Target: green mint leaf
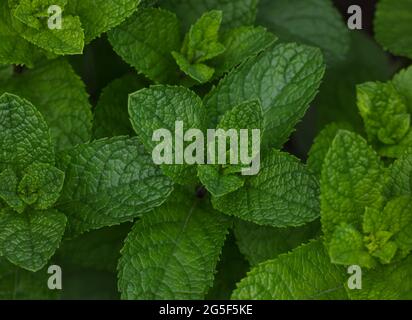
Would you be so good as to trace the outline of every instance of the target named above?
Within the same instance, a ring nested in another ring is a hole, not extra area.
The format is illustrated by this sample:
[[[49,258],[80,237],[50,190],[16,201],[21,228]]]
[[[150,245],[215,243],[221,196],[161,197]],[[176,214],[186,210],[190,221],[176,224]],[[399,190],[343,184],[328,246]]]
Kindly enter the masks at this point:
[[[375,259],[371,256],[363,241],[363,236],[357,229],[350,225],[342,222],[340,225],[336,226],[330,241],[328,245],[328,249],[331,260],[332,263],[346,265],[358,265],[362,267],[373,268],[376,263]]]
[[[204,13],[213,9],[218,10],[223,12],[222,29],[229,29],[239,27],[245,25],[251,25],[254,23],[257,9],[257,0],[159,0],[159,5],[175,12],[182,23],[183,30],[188,30],[190,26],[194,24],[200,17]]]
[[[161,83],[173,83],[177,82],[178,70],[177,66],[172,56],[171,51],[179,51],[181,43],[179,29],[179,22],[174,14],[166,10],[151,8],[139,9],[132,17],[131,17],[122,24],[108,33],[110,42],[117,53],[140,73],[142,73],[151,80]]]
[[[64,178],[64,172],[48,164],[34,163],[26,169],[22,179],[18,186],[19,197],[28,205],[34,205],[34,209],[42,210],[50,208],[58,199],[63,186]]]
[[[257,27],[245,26],[229,30],[223,34],[221,41],[226,49],[221,55],[213,59],[210,64],[215,68],[214,78],[219,78],[227,72],[239,65],[244,61],[252,57],[269,48],[277,39],[277,37],[262,27]]]
[[[209,192],[215,197],[220,197],[237,190],[244,185],[244,179],[238,176],[234,175],[224,175],[220,170],[219,166],[211,165],[199,165],[197,170],[199,179]]]
[[[412,115],[412,94],[410,88],[412,84],[412,67],[408,67],[408,68],[402,70],[394,76],[392,83],[400,94],[404,97],[408,108],[408,113]]]
[[[299,247],[287,254],[283,254],[272,260],[259,264],[249,272],[247,277],[242,280],[238,285],[232,296],[232,299],[251,300],[257,299],[262,300],[308,300],[347,299],[347,295],[344,288],[343,283],[346,281],[344,269],[330,263],[329,256],[320,241],[314,241]]]
[[[262,225],[266,225],[275,227],[300,226],[308,222],[315,220],[319,215],[319,187],[318,182],[314,175],[296,158],[288,154],[274,150],[263,159],[259,174],[246,179],[244,187],[234,192],[222,197],[212,199],[213,206],[218,210],[226,214],[230,215]]]
[[[79,17],[84,30],[85,38],[85,42],[88,43],[102,34],[123,22],[127,18],[135,12],[141,0],[95,0],[91,1],[77,0],[68,0],[67,11],[74,14]]]
[[[370,82],[357,86],[358,103],[358,107],[365,124],[365,128],[368,135],[368,139],[373,143],[381,143],[391,145],[399,143],[403,139],[410,129],[410,116],[407,112],[406,104],[404,99],[395,88],[392,83],[374,83]]]
[[[44,211],[27,210],[22,214],[17,214],[13,212],[3,212],[0,216],[0,253],[11,262],[16,265],[33,272],[40,270],[46,264],[57,248],[60,242],[64,232],[66,223],[66,217],[61,213],[52,209]]]
[[[375,269],[364,272],[362,276],[362,290],[347,290],[348,294],[352,300],[402,300],[406,299],[408,300],[412,299],[412,256],[410,256],[405,259],[393,264],[386,266],[381,266]]]
[[[317,237],[320,230],[320,225],[318,221],[304,225],[304,226],[295,228],[291,227],[287,228],[276,228],[265,226],[261,226],[241,220],[237,220],[235,224],[234,231],[239,249],[249,262],[253,266],[265,261],[273,259],[282,253],[286,253],[298,247],[299,245]]]
[[[81,79],[77,76],[68,62],[64,60],[55,60],[41,63],[36,68],[14,76],[4,84],[0,84],[0,93],[6,91],[14,93],[27,99],[34,103],[43,116],[50,128],[51,134],[57,150],[67,149],[81,143],[89,141],[91,133],[92,121],[92,117],[91,108],[86,91],[85,86]]]
[[[258,22],[280,37],[282,41],[298,42],[321,48],[328,64],[336,64],[344,59],[349,49],[350,39],[348,29],[338,11],[330,0],[308,0],[304,1],[296,0],[264,0],[260,2],[260,9],[258,12]]]
[[[222,20],[222,11],[214,10],[203,14],[195,24],[191,28],[185,39],[181,53],[185,55],[190,63],[199,63],[207,61],[221,54],[225,51],[225,47],[219,41],[219,30]]]
[[[385,259],[384,263],[389,263],[395,255],[395,251],[399,249],[397,256],[399,258],[403,258],[407,256],[412,249],[412,200],[411,196],[402,196],[390,200],[386,205],[383,211],[371,210],[367,210],[365,213],[363,225],[364,231],[370,233],[368,239],[370,243],[369,247],[372,252],[377,251],[380,255],[382,250],[382,245],[387,245],[389,239],[391,244],[390,247],[386,246],[385,250],[393,249],[390,256]]]
[[[7,205],[19,213],[22,213],[24,210],[26,205],[24,203],[20,198],[17,191],[18,183],[18,178],[13,170],[7,167],[3,172],[0,173],[0,199],[4,201]]]
[[[30,102],[12,94],[6,93],[0,96],[0,144],[2,151],[0,154],[0,171],[10,168],[14,170],[17,174],[21,172],[30,165],[36,162],[54,164],[54,149],[51,140],[48,127],[42,116]]]
[[[143,89],[129,96],[129,113],[133,128],[142,142],[145,146],[147,151],[151,153],[161,148],[164,152],[167,159],[160,159],[163,161],[170,160],[173,164],[167,163],[162,165],[162,170],[177,183],[182,184],[186,184],[192,182],[196,179],[196,166],[192,165],[177,163],[176,158],[179,155],[183,156],[183,148],[190,144],[186,141],[181,149],[176,148],[175,140],[183,140],[184,133],[191,128],[203,130],[205,127],[205,109],[200,98],[194,93],[188,89],[183,87],[176,87],[160,85],[156,85],[149,88]],[[153,141],[153,133],[159,129],[168,129],[174,138],[170,146],[167,142],[169,139],[164,138],[159,142]],[[180,132],[176,125],[176,121],[182,121],[184,131]],[[180,159],[182,163],[184,159]]]
[[[401,0],[397,1],[389,0],[380,0],[377,5],[374,25],[377,41],[386,49],[396,55],[404,56],[412,58],[412,39],[410,35],[412,32],[412,26],[410,22],[412,21],[412,0]]]
[[[102,91],[94,112],[95,112],[93,126],[93,136],[98,139],[101,138],[118,136],[123,135],[133,135],[134,132],[130,123],[128,111],[128,95],[133,92],[145,87],[145,82],[138,77],[131,74],[127,74],[113,81]]]
[[[329,149],[333,141],[339,130],[346,129],[350,130],[351,126],[346,123],[331,123],[324,128],[318,135],[315,139],[310,150],[308,154],[307,165],[309,169],[310,169],[320,177],[323,163]]]
[[[388,194],[388,198],[392,198],[404,195],[412,195],[412,149],[410,149],[406,152],[390,166],[389,171],[389,179],[386,192]]]
[[[188,59],[182,54],[175,51],[173,51],[172,54],[177,64],[184,73],[201,84],[208,82],[213,76],[215,71],[214,69],[202,63],[190,63]]]
[[[281,44],[266,51],[254,59],[250,59],[227,75],[204,100],[213,124],[217,123],[219,117],[235,106],[245,101],[260,100],[264,116],[265,132],[263,144],[278,147],[286,141],[296,124],[304,114],[309,104],[315,96],[324,72],[324,67],[320,50],[294,44]]]
[[[145,153],[143,148],[136,138],[117,137],[117,138],[99,140],[86,144],[80,145],[66,152],[71,158],[68,166],[65,171],[66,177],[61,196],[57,204],[57,208],[68,216],[68,230],[71,235],[77,235],[86,231],[99,228],[118,224],[128,221],[160,205],[167,199],[173,188],[172,182],[154,165],[151,156]]]
[[[136,223],[126,239],[119,265],[119,287],[123,299],[203,299],[213,283],[214,273],[226,235],[228,226],[227,219],[207,207],[203,208],[195,203],[181,202],[177,204],[167,204],[146,215]]]
[[[26,40],[43,49],[58,55],[73,54],[79,54],[83,52],[84,42],[84,34],[80,20],[78,17],[67,14],[64,8],[67,2],[66,0],[61,0],[57,1],[51,0],[41,1],[21,0],[10,6],[13,15],[12,22],[13,28],[17,31],[20,36]],[[48,8],[52,5],[59,5],[62,9],[62,24],[60,29],[52,29],[48,27],[48,18],[49,20]]]
[[[43,50],[35,46],[21,37],[19,33],[13,29],[11,12],[8,5],[8,1],[1,1],[0,6],[0,63],[7,64],[26,65],[31,68],[44,54]]]
[[[340,130],[336,136],[325,158],[322,170],[321,181],[321,215],[322,227],[325,237],[326,243],[329,243],[335,230],[342,222],[350,225],[360,231],[365,207],[375,208],[380,209],[384,199],[382,194],[384,182],[384,177],[382,165],[378,156],[367,143],[363,138],[356,134],[345,130]],[[350,242],[346,245],[350,246]]]

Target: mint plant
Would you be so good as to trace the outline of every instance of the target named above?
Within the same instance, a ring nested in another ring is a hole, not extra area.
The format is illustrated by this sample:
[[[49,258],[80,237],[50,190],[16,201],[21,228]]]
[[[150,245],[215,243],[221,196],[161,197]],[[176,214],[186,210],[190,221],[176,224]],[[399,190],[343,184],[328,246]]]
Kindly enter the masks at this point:
[[[0,3],[0,298],[9,299],[317,299],[411,299],[412,241],[412,138],[411,127],[412,97],[412,70],[405,58],[391,65],[383,49],[411,58],[407,22],[409,0],[379,0],[375,21],[376,37],[382,48],[364,33],[350,32],[332,1],[200,0],[127,0],[117,1],[35,0],[10,0]],[[48,287],[49,267],[55,265],[63,270],[63,290],[52,290]],[[351,286],[349,270],[362,270],[362,288]],[[226,134],[221,142],[215,132]],[[397,25],[392,33],[386,26]]]

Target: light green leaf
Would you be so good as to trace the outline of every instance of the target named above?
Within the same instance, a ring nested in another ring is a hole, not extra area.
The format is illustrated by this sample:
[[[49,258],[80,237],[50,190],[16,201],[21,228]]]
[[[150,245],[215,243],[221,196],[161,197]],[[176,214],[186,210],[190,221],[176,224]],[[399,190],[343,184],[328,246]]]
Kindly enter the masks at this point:
[[[394,76],[392,83],[400,94],[404,97],[408,108],[408,113],[412,115],[412,93],[410,88],[412,87],[412,66],[402,70]]]
[[[175,160],[176,156],[183,156],[183,148],[176,148],[175,141],[183,140],[185,132],[190,129],[196,129],[203,130],[205,127],[205,109],[200,98],[193,92],[183,87],[176,87],[160,85],[156,85],[149,88],[143,89],[129,96],[129,113],[133,128],[142,142],[145,146],[147,151],[152,154],[153,150],[164,144],[168,144],[168,140],[164,136],[162,142],[153,141],[153,135],[156,130],[161,129],[168,129],[174,138],[169,150],[164,151],[166,157],[171,156],[171,160],[174,164],[162,164],[162,170],[176,182],[181,184],[185,184],[196,179],[196,168],[194,165],[180,164],[176,164]],[[177,129],[175,130],[177,120],[183,122],[183,133]],[[186,141],[182,147],[189,145]]]
[[[0,145],[1,149],[0,156],[0,171],[10,168],[14,170],[17,174],[35,162],[54,164],[54,153],[48,127],[42,116],[30,102],[12,94],[6,93],[0,96]]]
[[[362,267],[373,268],[376,263],[375,259],[370,255],[363,241],[363,235],[351,225],[342,222],[340,225],[336,226],[335,230],[328,245],[328,250],[332,263],[346,265],[358,265]]]
[[[64,178],[64,172],[48,164],[34,163],[27,168],[23,177],[18,186],[18,192],[21,199],[28,205],[33,205],[34,209],[42,210],[50,208],[58,199],[63,186]]]
[[[318,182],[314,175],[296,158],[286,153],[273,150],[263,159],[259,174],[246,179],[244,187],[232,193],[222,197],[212,199],[213,206],[218,210],[229,215],[253,222],[260,225],[266,225],[275,227],[300,226],[308,222],[315,220],[319,215],[319,187]]]
[[[368,135],[368,139],[373,143],[381,143],[389,145],[397,144],[403,139],[410,129],[410,116],[407,112],[407,107],[404,99],[395,88],[392,83],[386,83],[370,82],[357,86],[358,106],[361,115],[364,121],[366,131]]]
[[[216,124],[219,117],[235,106],[245,101],[257,100],[261,102],[264,117],[265,127],[264,145],[281,146],[288,138],[296,124],[304,114],[309,104],[315,96],[324,72],[324,67],[320,50],[294,44],[281,44],[266,51],[254,59],[249,60],[227,75],[205,99],[205,104],[211,119],[212,124]]]
[[[232,296],[232,299],[251,300],[309,300],[348,299],[343,284],[346,280],[344,269],[330,263],[329,256],[320,241],[314,241],[310,243],[301,246],[289,253],[278,256],[278,258],[260,264],[251,270],[246,277],[238,285]]]
[[[67,1],[63,0],[56,1],[52,0],[41,1],[21,0],[12,5],[10,0],[9,5],[13,15],[12,22],[12,26],[21,37],[39,47],[58,55],[71,54],[79,54],[83,52],[84,42],[84,34],[80,20],[78,17],[66,13],[65,8]],[[49,14],[47,9],[52,5],[59,5],[63,11],[62,16],[63,20],[60,29],[53,29],[49,28],[48,23]]]
[[[172,54],[177,64],[184,73],[201,84],[208,82],[212,78],[215,71],[213,68],[209,67],[205,64],[201,63],[191,63],[187,60],[185,56],[173,50]]]
[[[280,37],[281,41],[304,43],[313,46],[321,48],[328,64],[334,64],[343,60],[348,52],[350,41],[348,29],[338,11],[330,0],[307,0],[303,1],[297,0],[261,0],[258,15],[258,22]]]
[[[347,290],[351,299],[370,300],[400,300],[405,299],[409,300],[412,299],[412,255],[411,255],[405,259],[388,266],[380,266],[377,268],[363,273],[362,278],[362,290]]]
[[[178,51],[181,45],[179,29],[179,22],[174,14],[166,10],[151,8],[140,9],[140,10],[122,24],[108,33],[110,42],[117,53],[128,63],[146,76],[151,80],[161,83],[176,83],[178,75],[178,68],[171,54],[172,51]]]
[[[126,239],[119,265],[119,288],[123,299],[203,299],[213,283],[214,273],[226,235],[228,226],[227,219],[207,207],[203,208],[197,203],[190,203],[182,202],[178,204],[168,204],[145,216],[137,222]]]
[[[52,209],[44,211],[26,211],[22,214],[17,214],[14,212],[4,212],[0,217],[0,253],[11,262],[16,265],[33,272],[40,270],[46,264],[57,248],[60,242],[64,232],[66,223],[66,217],[61,213]]]
[[[312,239],[314,239],[319,235],[320,225],[318,221],[313,222],[300,227],[295,228],[291,227],[287,228],[276,228],[265,226],[261,226],[240,220],[235,223],[234,231],[239,249],[244,256],[245,256],[253,267],[262,262],[276,258],[280,254],[288,252],[302,244]]]
[[[370,233],[368,239],[370,242],[368,246],[372,252],[377,251],[379,255],[384,245],[386,245],[385,250],[392,248],[393,254],[384,263],[389,263],[395,255],[395,251],[399,249],[397,253],[397,258],[403,258],[407,256],[412,249],[412,196],[401,196],[393,199],[388,202],[383,211],[367,210],[365,213],[363,225],[364,231]],[[392,244],[388,246],[388,239]]]
[[[307,165],[309,169],[310,169],[320,177],[323,163],[329,149],[335,137],[339,130],[344,129],[351,130],[351,125],[344,123],[331,123],[324,128],[318,135],[315,139],[309,152],[307,161]]]
[[[123,135],[133,135],[134,132],[130,123],[128,112],[128,95],[145,86],[145,82],[134,75],[130,74],[127,74],[122,77],[111,82],[107,87],[103,89],[95,109],[95,116],[93,124],[93,134],[94,138],[98,138],[111,137]]]
[[[380,0],[377,5],[374,23],[375,32],[377,41],[386,49],[396,55],[404,56],[412,58],[412,27],[411,23],[412,19],[412,0]]]
[[[79,16],[85,33],[85,42],[88,43],[102,34],[123,22],[127,18],[135,12],[141,0],[95,0],[91,1],[77,0],[69,0],[67,8],[68,12],[74,12],[76,16]]]
[[[225,47],[219,41],[219,30],[222,20],[222,11],[213,10],[203,14],[191,28],[185,39],[181,53],[188,59],[189,63],[201,63],[209,60],[221,54],[225,51]]]
[[[349,224],[357,230],[361,230],[363,215],[365,207],[380,208],[384,199],[382,194],[384,181],[384,172],[378,156],[366,142],[363,138],[356,134],[345,130],[338,132],[328,152],[323,165],[321,179],[321,215],[322,227],[325,237],[326,242],[328,244],[337,226],[343,223]]]
[[[268,48],[277,40],[276,36],[269,32],[267,32],[265,28],[261,27],[244,26],[234,29],[228,30],[222,37],[221,41],[226,49],[222,54],[209,63],[215,67],[215,78],[219,78],[227,72],[239,65],[244,61],[255,56]]]
[[[43,116],[50,128],[51,134],[57,150],[62,150],[89,141],[91,133],[92,121],[92,117],[91,108],[86,91],[85,86],[77,74],[76,75],[68,62],[64,60],[56,60],[44,62],[34,69],[15,76],[6,82],[3,86],[0,83],[0,93],[7,91],[20,95],[34,103]]]
[[[76,235],[94,229],[119,224],[133,219],[161,204],[166,200],[173,188],[172,182],[154,165],[151,156],[145,153],[141,145],[136,138],[117,137],[117,138],[98,140],[88,144],[79,145],[66,153],[71,159],[65,171],[66,177],[61,196],[56,207],[67,215],[69,222],[69,234]]]
[[[245,25],[252,25],[255,20],[257,4],[258,0],[159,0],[159,5],[175,12],[182,23],[183,30],[188,30],[190,26],[194,24],[200,17],[204,13],[211,10],[219,10],[223,12],[222,29],[229,29],[239,27]]]

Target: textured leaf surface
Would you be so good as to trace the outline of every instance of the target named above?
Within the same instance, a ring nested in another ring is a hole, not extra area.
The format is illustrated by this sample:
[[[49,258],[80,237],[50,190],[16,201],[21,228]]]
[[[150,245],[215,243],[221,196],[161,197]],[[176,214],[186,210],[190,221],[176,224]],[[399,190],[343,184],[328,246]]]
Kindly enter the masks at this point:
[[[17,214],[14,212],[3,213],[0,217],[0,253],[11,262],[23,268],[34,272],[39,270],[46,264],[57,248],[60,242],[64,232],[67,219],[63,214],[53,209],[45,211],[26,211],[22,214]]]
[[[19,36],[18,32],[13,29],[11,13],[9,9],[7,1],[1,1],[0,6],[0,62],[4,64],[12,64],[25,65],[32,67],[36,61],[43,56],[43,51],[29,42]]]
[[[283,41],[295,41],[299,43],[303,43],[321,48],[325,55],[327,63],[335,63],[344,59],[349,49],[350,38],[347,27],[344,23],[340,14],[334,7],[331,0],[307,0],[303,1],[297,0],[264,0],[260,2],[260,9],[258,12],[258,22],[267,27],[277,35]]]
[[[171,54],[172,51],[178,51],[180,48],[180,42],[179,23],[176,17],[173,13],[160,9],[149,8],[137,10],[137,13],[115,29],[109,33],[109,39],[115,51],[128,63],[153,81],[163,83],[172,83],[176,82],[178,73],[178,68]]]
[[[143,89],[129,96],[129,115],[134,129],[148,152],[152,153],[154,149],[160,143],[152,140],[154,132],[159,129],[166,129],[170,131],[174,137],[171,150],[173,163],[177,154],[183,155],[182,150],[176,149],[174,141],[179,140],[183,141],[183,136],[184,132],[175,132],[175,127],[176,121],[183,121],[183,130],[186,131],[192,128],[203,130],[205,126],[205,109],[200,98],[194,93],[183,87],[176,87],[157,85],[147,89]],[[196,176],[196,167],[184,164],[164,164],[162,168],[166,175],[170,176],[176,182],[185,184],[190,181],[193,181]],[[189,144],[186,141],[185,146]]]
[[[119,263],[119,287],[123,299],[203,299],[212,283],[217,262],[226,236],[228,224],[223,217],[207,208],[203,209],[195,204],[183,202],[179,204],[168,204],[146,215],[136,223],[126,240]]]
[[[160,0],[159,4],[163,7],[175,12],[182,23],[183,30],[188,30],[191,25],[204,13],[213,9],[223,11],[223,18],[222,25],[224,29],[239,27],[245,25],[250,25],[254,23],[256,14],[257,0]]]
[[[241,177],[234,175],[224,175],[220,170],[218,166],[210,165],[199,165],[198,168],[198,176],[201,182],[211,194],[215,197],[219,197],[227,194],[239,189],[244,185],[244,181]]]
[[[171,181],[161,173],[160,169],[154,166],[151,156],[145,153],[140,143],[134,138],[117,137],[117,138],[99,140],[88,144],[79,145],[68,153],[71,158],[66,171],[66,178],[62,193],[57,205],[60,211],[66,213],[69,221],[69,233],[77,234],[90,230],[122,223],[126,221],[130,221],[141,214],[163,203],[171,192],[173,187]]]
[[[383,47],[396,55],[404,56],[412,58],[412,27],[411,23],[412,19],[412,0],[380,0],[377,6],[374,24],[377,40]]]
[[[276,41],[277,37],[271,33],[266,31],[266,29],[262,27],[245,27],[247,26],[229,30],[223,35],[221,41],[226,49],[220,56],[216,57],[212,63],[215,67],[215,78],[218,78],[235,67],[239,65],[244,61],[267,49]]]
[[[247,276],[238,285],[232,296],[232,299],[287,300],[295,299],[302,300],[343,299],[347,298],[343,284],[346,279],[345,273],[343,269],[330,263],[328,254],[320,241],[315,241],[305,245],[303,245],[290,253],[281,255],[277,258],[258,265],[249,272]]]
[[[235,224],[234,232],[236,237],[237,243],[241,252],[247,259],[252,266],[254,266],[262,262],[276,258],[279,254],[286,253],[304,243],[317,237],[320,229],[320,225],[318,221],[307,224],[304,226],[295,228],[291,227],[287,228],[276,228],[265,226],[261,226],[251,223],[239,220]]]
[[[321,180],[321,218],[323,231],[328,242],[336,227],[341,223],[351,224],[355,228],[359,230],[361,227],[363,214],[366,207],[378,208],[382,205],[383,173],[379,157],[367,144],[365,140],[356,134],[343,130],[338,133],[331,146],[324,161]]]
[[[29,205],[33,205],[34,208],[40,210],[48,209],[56,202],[60,195],[61,190],[63,186],[64,176],[64,172],[48,164],[34,163],[27,168],[23,177],[19,184],[18,189],[19,195],[22,200]]]
[[[412,67],[408,67],[408,68],[402,70],[394,76],[393,81],[392,81],[394,85],[400,94],[402,95],[406,102],[408,109],[408,111],[411,115],[412,111],[412,93],[410,89],[412,85]]]
[[[14,95],[6,93],[0,96],[0,144],[1,148],[0,157],[0,172],[9,167],[18,172],[23,170],[28,166],[35,162],[49,163],[54,164],[54,153],[48,127],[42,116],[31,103]]]
[[[351,125],[344,123],[331,123],[324,128],[318,135],[313,143],[308,155],[307,164],[308,168],[310,169],[319,176],[321,175],[322,167],[324,160],[331,145],[335,137],[339,130],[344,129],[351,129]]]
[[[73,70],[69,63],[64,60],[54,60],[56,61],[44,62],[34,69],[15,76],[3,84],[0,82],[0,92],[8,91],[19,95],[31,101],[41,113],[50,128],[52,137],[56,145],[56,149],[60,150],[72,147],[80,143],[86,142],[90,139],[92,122],[91,106],[88,101],[88,96],[83,83]]]
[[[18,1],[9,1],[9,6],[12,13],[12,24],[17,33],[23,38],[37,46],[54,54],[62,55],[67,54],[78,54],[82,53],[84,45],[84,34],[79,17],[68,14],[65,8],[67,1],[57,0],[34,1],[24,0]],[[58,5],[62,10],[62,17],[64,16],[60,28],[49,28],[47,20],[49,16],[48,9],[51,5]]]
[[[364,273],[362,279],[362,290],[348,290],[348,293],[351,299],[370,300],[400,300],[405,299],[409,300],[412,299],[412,256],[409,256],[408,258],[388,266],[381,266],[378,268]]]
[[[267,225],[276,227],[295,226],[300,226],[315,219],[319,216],[319,187],[318,182],[314,175],[296,158],[285,153],[273,150],[262,162],[259,174],[246,179],[244,187],[228,195],[218,198],[211,199],[215,208],[220,211],[260,225]]]
[[[251,59],[238,68],[229,73],[205,99],[205,104],[212,119],[215,124],[217,119],[233,107],[245,101],[254,100],[260,100],[264,116],[266,136],[264,143],[279,147],[284,143],[292,131],[295,125],[304,114],[309,104],[317,92],[324,71],[324,67],[320,50],[294,44],[281,44],[264,52],[255,59]]]
[[[103,33],[118,25],[122,22],[134,12],[141,0],[95,0],[91,1],[77,0],[70,0],[68,6],[68,11],[74,11],[79,16],[85,32],[85,38],[86,44]]]
[[[103,90],[95,109],[95,116],[93,124],[93,134],[94,138],[101,138],[118,136],[123,135],[133,135],[134,132],[130,123],[128,112],[128,95],[144,87],[145,83],[137,77],[128,73],[127,75],[113,81]]]
[[[13,209],[19,213],[23,212],[25,205],[21,198],[19,197],[17,189],[18,185],[18,178],[13,170],[9,168],[0,173],[0,199],[4,201],[6,205]]]
[[[389,180],[387,189],[388,197],[395,197],[405,195],[412,195],[412,149],[406,152],[397,160],[390,166],[389,173]]]

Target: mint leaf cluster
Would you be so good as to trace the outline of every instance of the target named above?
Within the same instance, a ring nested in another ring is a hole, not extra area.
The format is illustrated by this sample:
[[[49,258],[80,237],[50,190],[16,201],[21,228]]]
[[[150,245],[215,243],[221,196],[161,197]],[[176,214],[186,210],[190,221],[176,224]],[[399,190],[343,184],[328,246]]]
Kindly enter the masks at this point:
[[[412,285],[412,69],[410,65],[409,0],[379,0],[375,16],[376,44],[368,34],[350,30],[332,0],[121,0],[89,1],[69,0],[5,0],[0,3],[0,299],[306,299],[411,299]],[[48,290],[49,266],[58,265],[63,271],[63,290]],[[361,289],[351,287],[349,269],[362,271]],[[226,133],[219,149],[210,133]],[[50,22],[55,23],[61,8],[61,27],[50,27]],[[400,56],[389,59],[384,50]]]

